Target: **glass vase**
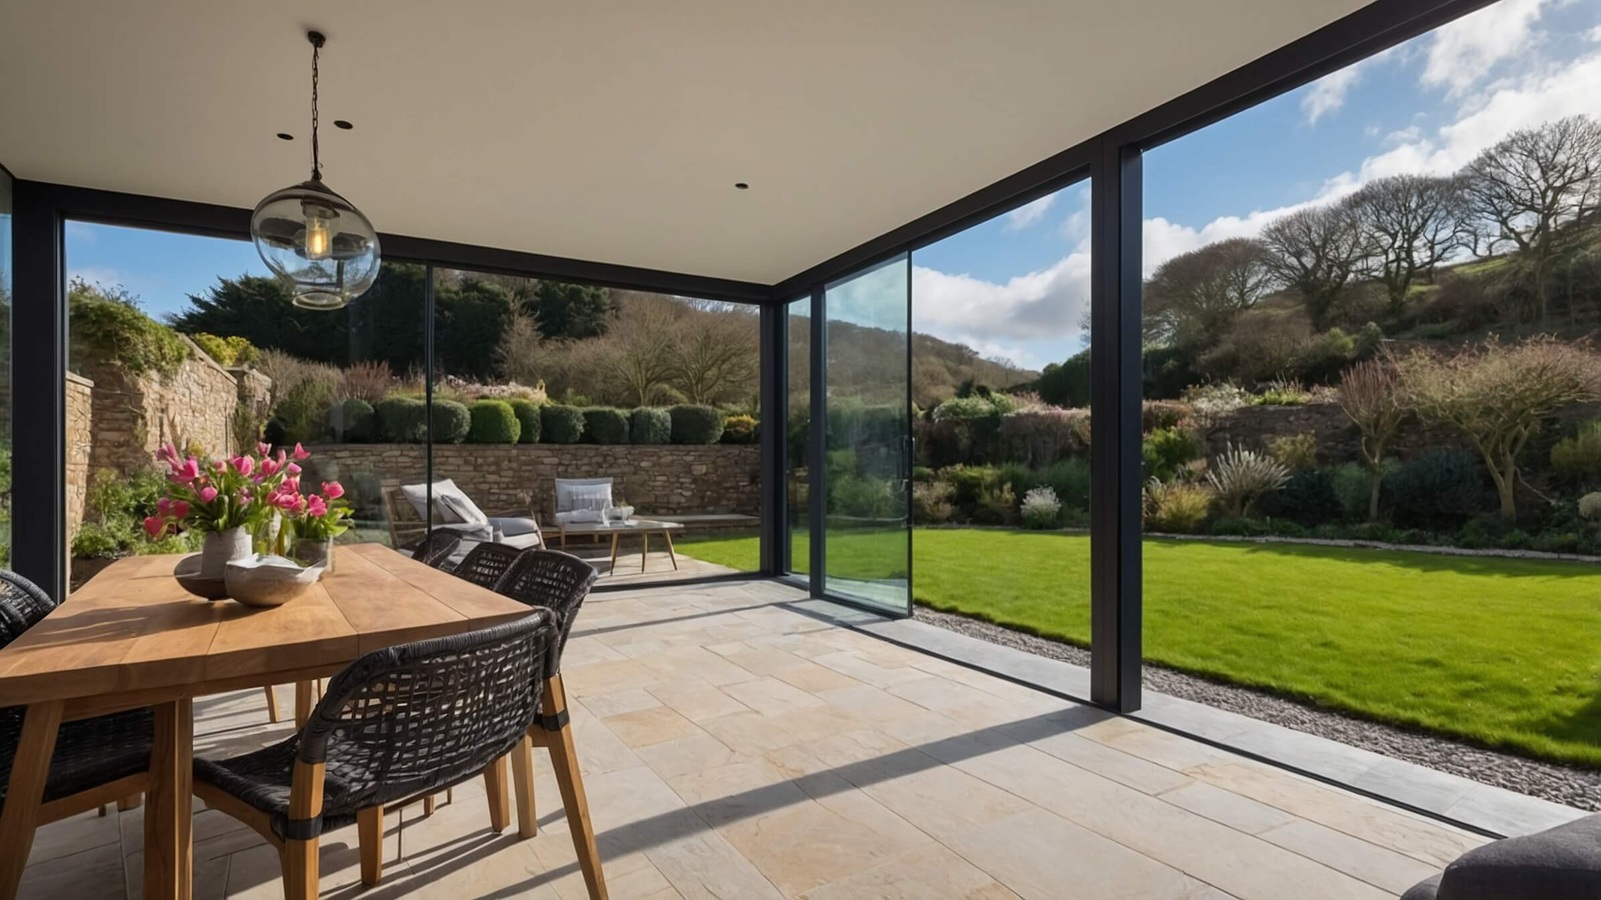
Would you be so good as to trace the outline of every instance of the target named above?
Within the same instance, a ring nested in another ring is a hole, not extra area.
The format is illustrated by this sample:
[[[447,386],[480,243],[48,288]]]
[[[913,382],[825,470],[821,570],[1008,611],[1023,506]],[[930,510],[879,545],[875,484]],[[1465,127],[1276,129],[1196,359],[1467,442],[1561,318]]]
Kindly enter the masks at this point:
[[[334,543],[332,538],[316,539],[301,538],[294,541],[291,554],[291,558],[304,567],[321,566],[324,574],[332,574],[334,570]]]

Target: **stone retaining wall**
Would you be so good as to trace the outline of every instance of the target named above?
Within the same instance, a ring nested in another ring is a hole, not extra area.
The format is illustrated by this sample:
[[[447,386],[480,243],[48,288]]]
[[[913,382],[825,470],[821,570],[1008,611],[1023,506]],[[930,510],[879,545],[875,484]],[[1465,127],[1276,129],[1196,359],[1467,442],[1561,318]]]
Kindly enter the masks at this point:
[[[760,449],[754,445],[600,445],[578,444],[484,445],[436,445],[434,449],[434,477],[452,479],[486,512],[527,508],[532,502],[542,523],[550,523],[554,511],[553,478],[614,477],[614,496],[625,500],[643,513],[666,516],[708,513],[760,514]],[[374,488],[421,482],[425,476],[425,446],[418,444],[328,444],[308,447],[316,467],[307,474],[315,478],[337,477],[351,482],[360,502],[380,502]]]
[[[196,445],[212,455],[228,455],[235,451],[232,428],[240,391],[239,379],[186,339],[192,354],[173,375],[135,375],[113,361],[94,361],[88,369],[93,382],[92,424],[94,437],[90,461],[90,472],[106,468],[125,473],[150,464],[155,450],[164,443],[173,442],[183,447]]]
[[[66,431],[67,523],[69,544],[83,521],[93,439],[91,410],[94,382],[69,372],[66,377]]]

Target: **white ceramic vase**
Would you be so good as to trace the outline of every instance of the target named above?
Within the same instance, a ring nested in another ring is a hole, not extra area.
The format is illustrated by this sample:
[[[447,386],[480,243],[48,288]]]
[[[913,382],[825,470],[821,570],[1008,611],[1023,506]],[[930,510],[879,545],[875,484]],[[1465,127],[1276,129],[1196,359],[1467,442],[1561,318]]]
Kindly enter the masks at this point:
[[[251,533],[244,527],[238,527],[218,532],[207,532],[204,538],[200,555],[199,578],[223,580],[229,562],[249,557],[253,553]]]

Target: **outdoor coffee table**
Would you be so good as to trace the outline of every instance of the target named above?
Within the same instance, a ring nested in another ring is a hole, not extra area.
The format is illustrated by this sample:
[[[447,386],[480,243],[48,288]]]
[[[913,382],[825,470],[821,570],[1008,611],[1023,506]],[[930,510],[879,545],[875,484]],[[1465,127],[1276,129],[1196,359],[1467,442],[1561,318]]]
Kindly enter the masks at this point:
[[[641,557],[641,573],[645,573],[648,557],[649,539],[652,534],[658,534],[665,540],[674,571],[679,570],[672,540],[672,532],[684,530],[682,523],[635,518],[623,521],[565,524],[561,526],[560,539],[564,547],[568,536],[611,536],[611,572],[615,572],[620,539],[627,534],[639,534],[642,540]]]
[[[210,602],[187,595],[172,576],[178,556],[133,557],[111,565],[0,652],[0,703],[27,706],[17,757],[9,774],[9,789],[0,816],[0,897],[13,896],[29,853],[47,769],[60,721],[147,706],[154,707],[156,727],[144,819],[144,898],[184,900],[191,898],[193,705],[195,696],[295,682],[298,721],[311,712],[313,680],[336,673],[365,653],[406,642],[451,635],[507,622],[528,614],[528,606],[414,561],[377,543],[337,547],[336,571],[303,595],[276,609],[250,609],[229,601]],[[557,692],[546,691],[547,708]]]

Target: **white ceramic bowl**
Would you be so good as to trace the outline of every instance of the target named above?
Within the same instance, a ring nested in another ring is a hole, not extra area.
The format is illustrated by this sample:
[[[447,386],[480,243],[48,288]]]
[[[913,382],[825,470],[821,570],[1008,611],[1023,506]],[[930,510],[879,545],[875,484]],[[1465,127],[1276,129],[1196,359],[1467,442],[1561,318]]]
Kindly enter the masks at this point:
[[[279,606],[301,595],[321,578],[323,571],[321,566],[302,567],[293,561],[279,556],[255,556],[227,563],[225,578],[228,597],[244,605],[256,607],[270,607]]]

